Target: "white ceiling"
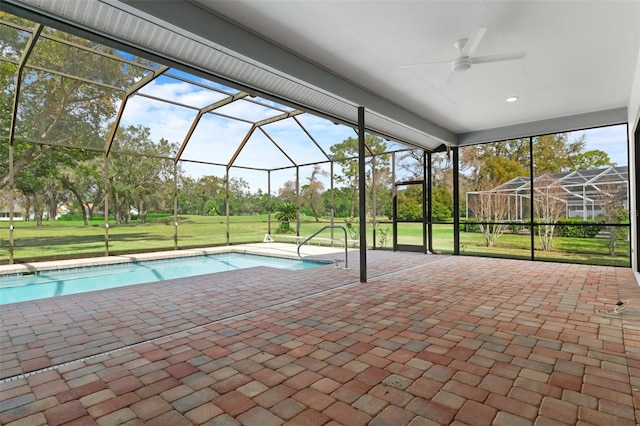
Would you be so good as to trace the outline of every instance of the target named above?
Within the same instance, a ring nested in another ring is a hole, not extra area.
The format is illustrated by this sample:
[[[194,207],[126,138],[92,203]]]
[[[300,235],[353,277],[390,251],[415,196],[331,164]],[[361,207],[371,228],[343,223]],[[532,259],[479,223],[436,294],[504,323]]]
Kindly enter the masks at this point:
[[[203,7],[221,14],[304,57],[398,104],[403,106],[456,133],[461,133],[551,118],[628,106],[640,44],[640,3],[636,1],[296,1],[226,1],[196,0]],[[478,56],[519,52],[527,53],[523,60],[477,65],[447,81],[451,68],[448,63],[403,69],[403,65],[453,59],[459,54],[453,43],[457,40],[468,37],[478,26],[488,30],[474,53]],[[521,99],[510,105],[504,99],[515,95]]]
[[[624,122],[640,48],[640,1],[326,1],[214,0],[172,1],[112,0],[2,0],[53,17],[89,31],[201,70],[210,72],[352,123],[358,121],[354,106],[364,106],[368,112],[368,127],[430,149],[445,141],[451,145],[520,136],[541,130],[556,131]],[[448,81],[450,67],[447,63],[406,69],[403,65],[452,59],[458,54],[454,41],[468,37],[478,26],[488,29],[473,56],[526,52],[523,60],[476,65]],[[508,96],[519,96],[518,102],[506,103]]]

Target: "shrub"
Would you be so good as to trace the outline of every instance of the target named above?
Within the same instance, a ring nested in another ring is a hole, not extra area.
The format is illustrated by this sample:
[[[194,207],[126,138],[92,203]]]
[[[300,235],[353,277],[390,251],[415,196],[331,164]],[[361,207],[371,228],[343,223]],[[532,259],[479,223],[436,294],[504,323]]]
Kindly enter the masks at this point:
[[[279,233],[291,233],[296,231],[290,226],[290,222],[295,222],[297,219],[298,210],[296,204],[292,202],[284,202],[277,205],[276,208],[275,219],[280,222],[278,230]]]
[[[518,234],[516,233],[518,233],[522,230],[528,227],[526,225],[518,223],[511,223],[507,225],[507,228],[510,232]]]
[[[358,218],[348,217],[349,218],[345,218],[345,226],[349,234],[349,238],[353,240],[358,240],[360,236],[359,224],[359,220]]]
[[[378,240],[378,245],[381,247],[385,247],[387,244],[389,240],[389,227],[383,227],[378,224],[377,228]]]
[[[82,221],[83,217],[81,213],[73,212],[69,212],[59,216],[58,220],[63,221]]]
[[[555,229],[555,234],[561,237],[584,238],[593,238],[603,229],[601,224],[585,221],[581,219],[572,218],[558,219]]]
[[[480,227],[478,223],[474,220],[470,219],[460,224],[461,231],[466,232],[478,232],[480,231]]]

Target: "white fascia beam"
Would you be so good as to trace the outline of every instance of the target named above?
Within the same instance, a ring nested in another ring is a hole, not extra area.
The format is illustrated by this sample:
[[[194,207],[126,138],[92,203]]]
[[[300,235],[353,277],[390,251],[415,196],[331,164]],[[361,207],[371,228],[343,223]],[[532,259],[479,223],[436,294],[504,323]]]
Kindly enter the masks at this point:
[[[458,146],[466,146],[489,142],[500,141],[557,133],[576,131],[599,127],[626,123],[628,118],[626,107],[618,108],[576,115],[555,118],[518,124],[514,125],[468,132],[464,133],[458,135]]]

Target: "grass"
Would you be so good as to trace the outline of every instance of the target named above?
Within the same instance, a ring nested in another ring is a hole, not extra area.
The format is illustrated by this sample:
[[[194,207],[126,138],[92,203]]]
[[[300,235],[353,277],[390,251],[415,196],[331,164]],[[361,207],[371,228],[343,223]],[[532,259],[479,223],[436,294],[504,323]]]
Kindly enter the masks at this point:
[[[36,227],[34,222],[14,222],[14,260],[18,263],[66,258],[100,256],[105,254],[105,240],[104,220],[94,220],[87,227],[80,221],[64,221],[46,222],[40,227]],[[109,254],[117,254],[161,250],[172,250],[174,246],[173,216],[154,218],[151,223],[143,224],[135,221],[127,225],[109,224]],[[534,255],[536,260],[541,260],[629,267],[629,243],[621,240],[615,256],[608,255],[607,239],[595,238],[570,238],[554,237],[553,250],[546,252],[536,249]],[[198,216],[179,216],[178,221],[178,248],[182,249],[226,244],[227,227],[225,217]],[[486,247],[482,234],[460,232],[460,253],[466,255],[518,258],[529,259],[531,255],[530,246],[531,240],[529,234],[503,234],[494,247]],[[231,244],[237,244],[262,241],[268,230],[267,215],[230,217],[229,240]],[[453,224],[433,225],[432,237],[434,250],[444,253],[453,253]],[[399,225],[398,240],[400,244],[422,245],[422,223],[404,223]],[[378,225],[376,247],[392,249],[392,223],[382,221]],[[8,264],[8,222],[0,222],[0,264]],[[300,235],[307,236],[329,223],[329,218],[317,223],[310,217],[302,217]],[[367,224],[367,243],[373,246],[373,226]],[[381,229],[387,233],[387,243],[380,247]],[[272,217],[271,234],[278,234],[278,224]],[[332,230],[326,230],[317,236],[328,239]],[[334,230],[335,238],[343,238],[342,231]],[[348,239],[357,239],[358,235],[349,233]],[[537,236],[534,240],[537,248],[539,244]],[[294,241],[280,238],[275,241]],[[336,219],[336,224],[344,224]]]

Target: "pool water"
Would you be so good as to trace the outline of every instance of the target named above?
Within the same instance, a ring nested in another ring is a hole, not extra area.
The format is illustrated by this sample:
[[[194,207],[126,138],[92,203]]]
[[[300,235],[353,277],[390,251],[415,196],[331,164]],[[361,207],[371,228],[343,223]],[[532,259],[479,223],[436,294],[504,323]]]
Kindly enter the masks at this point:
[[[52,297],[159,281],[261,266],[290,270],[306,269],[323,265],[323,263],[312,261],[295,260],[264,256],[236,253],[221,254],[159,260],[90,267],[42,271],[35,274],[0,276],[0,305]]]

